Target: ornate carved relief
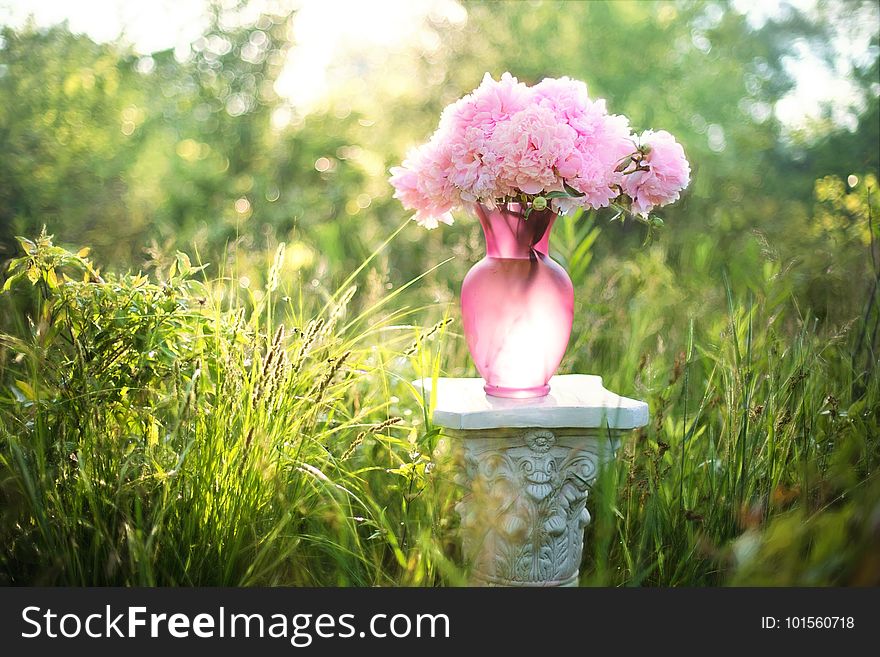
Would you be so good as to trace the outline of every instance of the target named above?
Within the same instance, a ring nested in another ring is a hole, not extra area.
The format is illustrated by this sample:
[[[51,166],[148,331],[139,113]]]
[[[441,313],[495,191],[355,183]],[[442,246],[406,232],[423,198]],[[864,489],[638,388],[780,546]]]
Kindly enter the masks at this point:
[[[458,480],[465,486],[465,494],[456,508],[461,518],[463,549],[472,566],[475,583],[492,585],[543,586],[574,584],[577,580],[583,545],[583,528],[591,521],[586,505],[589,488],[596,476],[601,457],[613,455],[613,442],[596,436],[561,435],[545,429],[524,430],[517,438],[467,437],[462,438],[462,476]]]

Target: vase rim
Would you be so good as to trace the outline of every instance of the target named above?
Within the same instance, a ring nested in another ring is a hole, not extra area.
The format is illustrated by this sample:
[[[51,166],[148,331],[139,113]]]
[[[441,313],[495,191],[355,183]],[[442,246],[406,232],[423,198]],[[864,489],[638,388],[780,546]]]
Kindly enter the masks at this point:
[[[528,218],[520,211],[521,203],[510,203],[505,206],[498,206],[492,208],[480,203],[475,203],[474,209],[482,227],[486,240],[487,256],[505,258],[534,258],[536,254],[549,255],[549,234],[558,215],[548,207],[544,210],[531,212]],[[515,208],[510,205],[520,206]]]
[[[487,213],[496,212],[518,216],[522,219],[527,220],[522,209],[524,204],[519,201],[511,201],[504,203],[499,203],[492,206],[480,201],[476,201],[473,206],[478,207]],[[558,212],[554,211],[549,204],[544,210],[532,210],[529,216],[558,216]]]

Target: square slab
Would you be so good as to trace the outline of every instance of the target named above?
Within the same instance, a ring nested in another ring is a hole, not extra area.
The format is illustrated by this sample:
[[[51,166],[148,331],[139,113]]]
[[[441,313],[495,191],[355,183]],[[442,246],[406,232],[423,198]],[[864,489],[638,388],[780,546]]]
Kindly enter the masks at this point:
[[[436,403],[432,421],[442,427],[458,430],[472,430],[502,428],[602,428],[626,430],[644,426],[649,422],[648,405],[644,402],[623,397],[604,388],[601,376],[578,374],[554,376],[550,381],[550,393],[544,397],[525,399],[498,398],[487,395],[483,389],[485,383],[482,378],[437,378]],[[423,379],[414,383],[429,392],[433,383],[431,379]]]

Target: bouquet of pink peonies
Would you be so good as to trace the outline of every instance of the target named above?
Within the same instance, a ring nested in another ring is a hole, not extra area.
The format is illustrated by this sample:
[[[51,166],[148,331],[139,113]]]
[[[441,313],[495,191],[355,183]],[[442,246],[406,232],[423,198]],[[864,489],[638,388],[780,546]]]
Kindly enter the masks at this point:
[[[451,209],[476,203],[492,208],[518,202],[526,211],[550,209],[563,215],[579,207],[596,209],[613,206],[655,226],[660,221],[647,217],[652,208],[674,202],[689,182],[690,168],[681,145],[666,131],[646,131],[637,136],[631,132],[627,117],[607,113],[604,99],[590,100],[585,83],[567,78],[545,79],[531,88],[505,72],[498,82],[487,73],[479,87],[444,110],[437,130],[426,143],[410,152],[401,166],[392,168],[391,184],[404,207],[415,212],[414,219],[426,229],[452,223]]]

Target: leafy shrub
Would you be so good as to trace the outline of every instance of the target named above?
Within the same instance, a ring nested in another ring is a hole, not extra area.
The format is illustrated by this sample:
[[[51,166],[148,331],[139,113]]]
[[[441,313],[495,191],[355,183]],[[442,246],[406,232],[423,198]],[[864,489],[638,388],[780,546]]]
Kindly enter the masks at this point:
[[[381,496],[406,485],[411,496],[419,492],[429,459],[420,455],[415,432],[406,441],[394,437],[401,419],[387,415],[388,403],[367,392],[382,373],[368,362],[372,354],[367,336],[342,326],[355,288],[334,296],[316,316],[273,326],[264,310],[278,281],[270,274],[264,302],[250,308],[235,301],[236,281],[198,282],[188,256],[178,252],[162,282],[141,274],[101,275],[85,255],[62,250],[44,233],[37,241],[20,240],[26,254],[11,264],[5,288],[28,298],[28,309],[17,330],[1,337],[4,355],[2,376],[13,395],[0,405],[0,452],[4,578],[10,583],[73,584],[388,584],[392,577],[431,577],[424,560],[410,561],[400,548],[408,542],[398,514],[408,513],[413,498],[390,509]],[[385,462],[387,466],[364,465],[363,453],[369,449],[370,463]],[[373,316],[372,332],[384,322]]]

